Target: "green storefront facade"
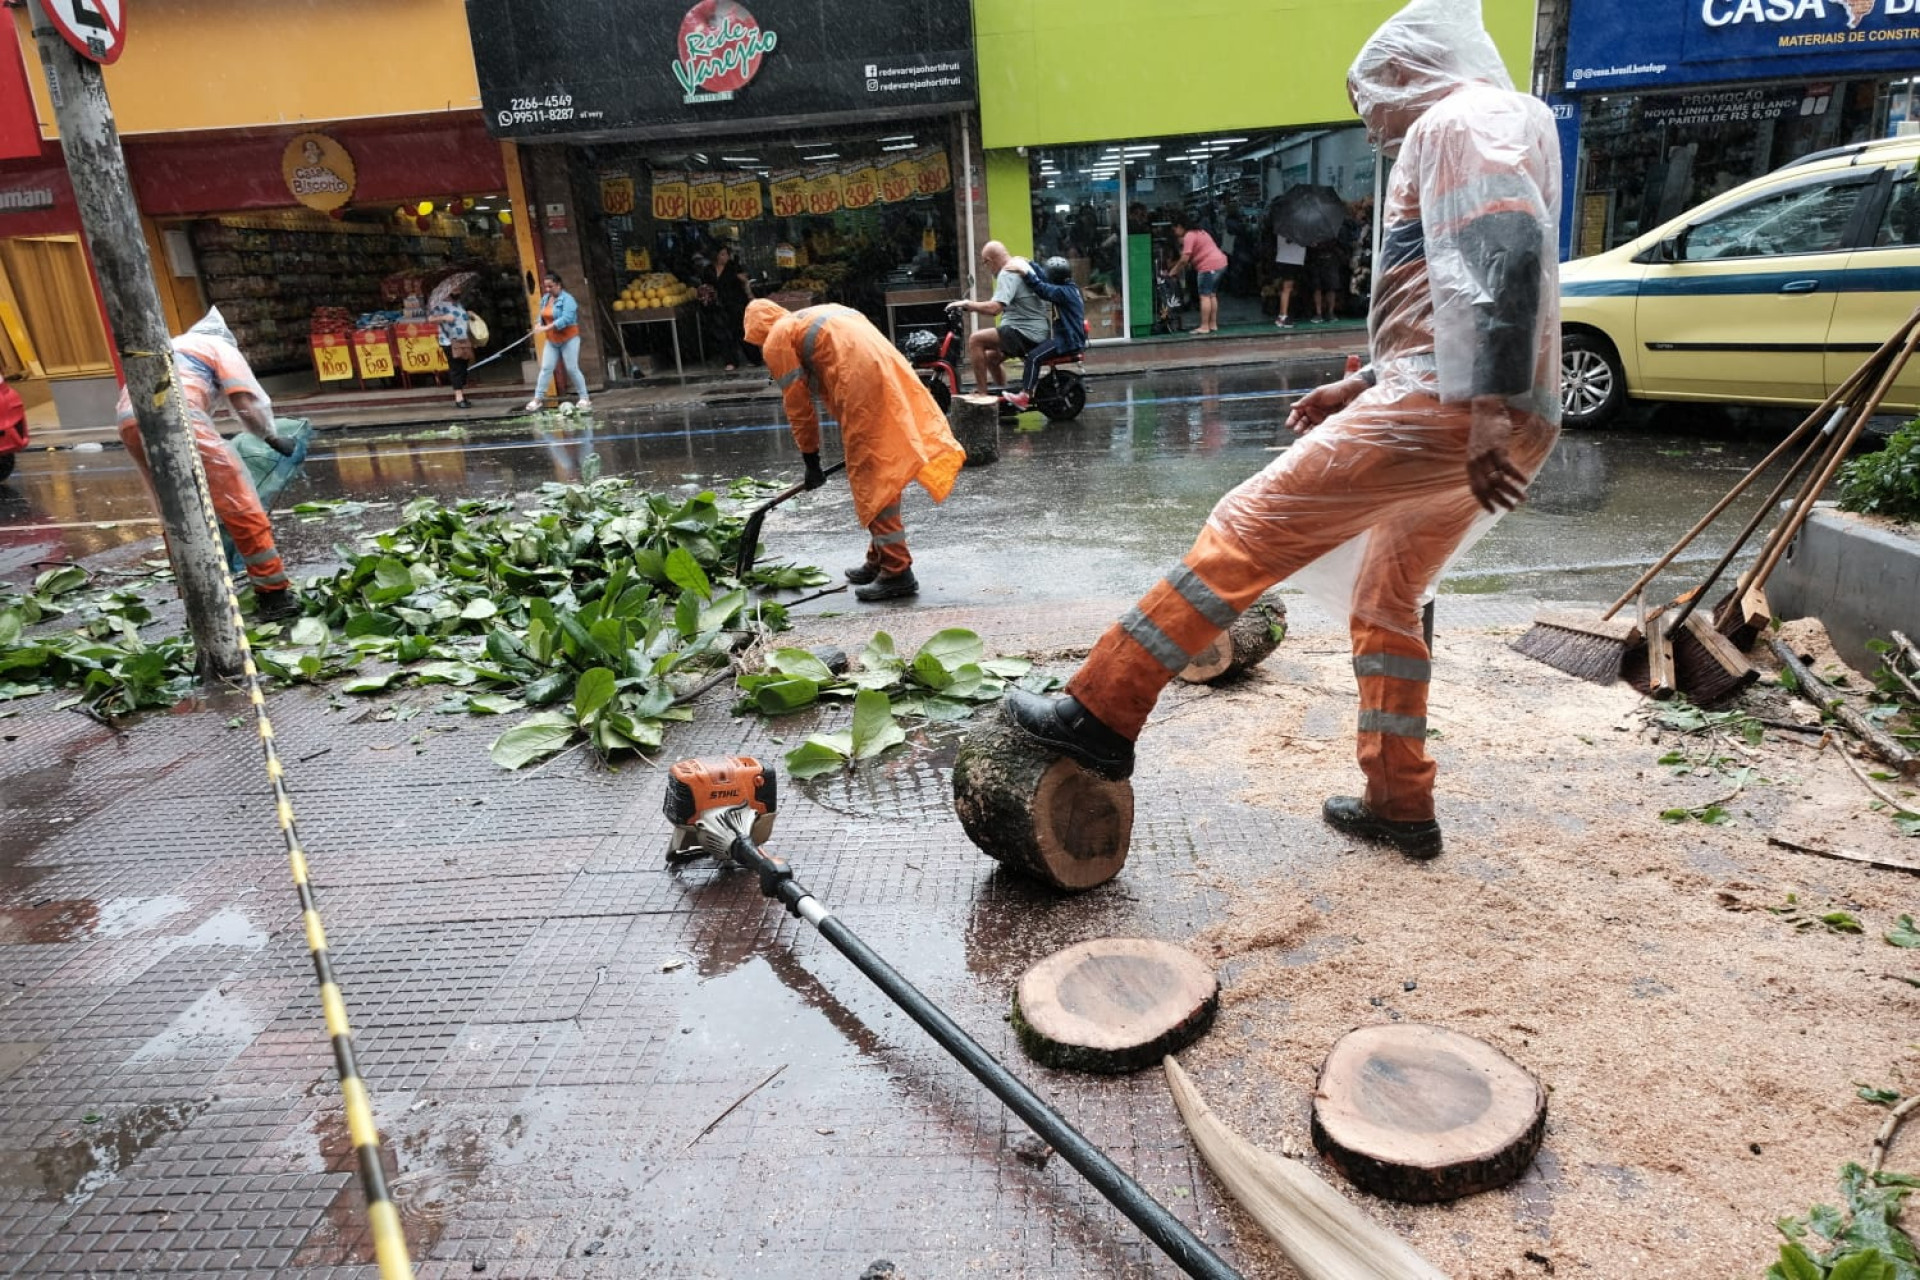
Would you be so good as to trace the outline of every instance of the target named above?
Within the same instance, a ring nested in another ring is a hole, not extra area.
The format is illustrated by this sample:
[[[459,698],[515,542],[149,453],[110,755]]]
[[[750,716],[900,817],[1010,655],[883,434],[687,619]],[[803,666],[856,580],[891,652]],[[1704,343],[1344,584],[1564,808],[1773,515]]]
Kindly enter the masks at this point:
[[[1156,0],[973,0],[988,232],[1022,255],[1068,257],[1087,297],[1090,328],[1096,340],[1144,336],[1179,320],[1180,290],[1160,284],[1159,273],[1178,252],[1168,227],[1176,216],[1209,232],[1231,260],[1221,290],[1222,327],[1251,332],[1285,317],[1298,325],[1357,323],[1364,315],[1377,165],[1345,95],[1345,70],[1368,35],[1399,7],[1399,0],[1343,0],[1310,4],[1278,0],[1196,0],[1176,7]],[[1336,193],[1347,214],[1339,232],[1308,246],[1275,234],[1274,201],[1303,183]],[[1484,0],[1484,20],[1519,86],[1528,86],[1535,17],[1532,0]]]

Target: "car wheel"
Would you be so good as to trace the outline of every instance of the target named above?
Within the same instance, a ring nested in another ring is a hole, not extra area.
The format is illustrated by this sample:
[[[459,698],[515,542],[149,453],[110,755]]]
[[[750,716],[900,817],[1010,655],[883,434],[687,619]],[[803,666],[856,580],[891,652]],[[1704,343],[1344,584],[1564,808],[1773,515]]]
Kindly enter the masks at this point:
[[[941,413],[945,414],[950,411],[952,392],[945,380],[936,371],[931,377],[923,375],[921,379]]]
[[[1049,371],[1039,380],[1032,402],[1049,420],[1063,421],[1075,418],[1085,406],[1086,396],[1083,380],[1076,374]]]
[[[1595,334],[1571,332],[1563,335],[1561,389],[1564,425],[1570,429],[1595,428],[1606,425],[1619,411],[1626,398],[1625,377],[1618,358],[1609,344]]]
[[[13,452],[0,454],[0,482],[3,482],[9,478],[15,469],[16,456]]]

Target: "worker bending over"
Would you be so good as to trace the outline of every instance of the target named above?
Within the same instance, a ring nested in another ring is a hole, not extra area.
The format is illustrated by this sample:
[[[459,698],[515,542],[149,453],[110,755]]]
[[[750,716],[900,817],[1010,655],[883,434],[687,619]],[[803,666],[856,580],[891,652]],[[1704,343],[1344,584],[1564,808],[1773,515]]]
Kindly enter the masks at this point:
[[[1375,31],[1348,72],[1348,93],[1376,143],[1398,158],[1392,175],[1370,316],[1371,366],[1301,398],[1287,422],[1303,439],[1219,502],[1187,556],[1102,637],[1060,698],[1008,691],[1013,720],[1035,738],[1114,778],[1131,774],[1135,742],[1163,686],[1273,583],[1292,576],[1348,612],[1360,699],[1357,755],[1366,783],[1364,795],[1328,798],[1322,817],[1343,832],[1425,859],[1442,850],[1433,797],[1434,765],[1425,748],[1430,655],[1422,635],[1420,607],[1448,563],[1520,500],[1558,436],[1559,332],[1554,237],[1560,199],[1558,150],[1553,119],[1544,104],[1514,90],[1472,0],[1415,0]]]
[[[815,489],[826,480],[819,462],[820,428],[817,399],[839,424],[846,468],[858,518],[872,536],[864,563],[844,571],[859,600],[871,602],[913,596],[918,590],[900,511],[901,497],[908,483],[917,481],[937,503],[945,499],[966,458],[940,411],[905,358],[863,315],[844,306],[822,305],[791,313],[769,299],[749,302],[745,317],[745,340],[759,347],[769,374],[782,391],[786,414],[804,461],[806,488]]]

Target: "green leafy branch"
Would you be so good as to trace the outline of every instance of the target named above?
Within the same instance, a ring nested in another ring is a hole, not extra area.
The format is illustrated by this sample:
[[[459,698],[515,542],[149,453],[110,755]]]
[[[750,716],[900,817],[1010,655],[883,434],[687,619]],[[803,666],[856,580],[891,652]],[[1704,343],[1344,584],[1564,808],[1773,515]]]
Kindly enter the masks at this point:
[[[1766,1271],[1766,1280],[1920,1280],[1920,1261],[1911,1238],[1901,1228],[1898,1222],[1904,1200],[1920,1182],[1911,1175],[1870,1171],[1850,1162],[1841,1168],[1838,1180],[1845,1206],[1815,1204],[1806,1215],[1779,1220],[1776,1227],[1786,1239],[1778,1260]]]

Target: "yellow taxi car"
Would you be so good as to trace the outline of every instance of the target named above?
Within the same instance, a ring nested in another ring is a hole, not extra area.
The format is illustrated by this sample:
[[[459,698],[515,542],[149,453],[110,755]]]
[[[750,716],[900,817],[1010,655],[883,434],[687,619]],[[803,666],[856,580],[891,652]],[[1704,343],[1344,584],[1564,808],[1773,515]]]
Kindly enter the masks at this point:
[[[1920,137],[1908,136],[1821,151],[1725,193],[1613,250],[1561,264],[1563,409],[1568,427],[1600,427],[1619,412],[1626,399],[1816,406],[1920,305],[1920,190],[1915,189]],[[1908,366],[1884,404],[1889,412],[1920,408],[1920,360]]]

